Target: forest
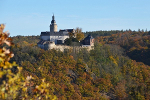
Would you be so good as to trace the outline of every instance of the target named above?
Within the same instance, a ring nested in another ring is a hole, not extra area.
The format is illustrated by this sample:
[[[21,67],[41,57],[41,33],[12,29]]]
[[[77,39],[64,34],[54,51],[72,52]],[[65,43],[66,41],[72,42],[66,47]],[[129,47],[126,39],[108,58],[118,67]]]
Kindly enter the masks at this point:
[[[150,100],[150,56],[150,32],[138,31],[133,31],[129,30],[125,31],[102,31],[88,32],[84,33],[86,37],[86,35],[91,34],[95,39],[94,49],[89,51],[84,48],[77,52],[72,51],[70,50],[63,52],[54,49],[46,51],[37,47],[37,43],[41,38],[38,36],[21,36],[9,37],[6,32],[3,32],[4,27],[0,26],[0,46],[1,44],[0,53],[0,98],[9,100],[16,99],[22,99],[26,100],[31,99],[51,100],[49,99],[58,100]],[[8,52],[8,48],[11,50]]]

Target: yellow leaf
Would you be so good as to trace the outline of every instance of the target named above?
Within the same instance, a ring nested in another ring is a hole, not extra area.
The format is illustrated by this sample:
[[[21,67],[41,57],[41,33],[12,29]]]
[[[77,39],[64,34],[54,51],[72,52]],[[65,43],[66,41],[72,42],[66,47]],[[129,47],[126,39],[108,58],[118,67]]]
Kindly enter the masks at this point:
[[[4,73],[1,71],[0,72],[0,77],[1,79]]]

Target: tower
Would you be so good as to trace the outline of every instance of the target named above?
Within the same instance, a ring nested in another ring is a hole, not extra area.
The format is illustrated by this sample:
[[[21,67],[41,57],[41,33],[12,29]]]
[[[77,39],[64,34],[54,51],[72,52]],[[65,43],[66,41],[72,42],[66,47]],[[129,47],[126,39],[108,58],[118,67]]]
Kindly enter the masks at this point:
[[[57,32],[57,26],[54,15],[53,13],[52,20],[50,26],[50,32]]]

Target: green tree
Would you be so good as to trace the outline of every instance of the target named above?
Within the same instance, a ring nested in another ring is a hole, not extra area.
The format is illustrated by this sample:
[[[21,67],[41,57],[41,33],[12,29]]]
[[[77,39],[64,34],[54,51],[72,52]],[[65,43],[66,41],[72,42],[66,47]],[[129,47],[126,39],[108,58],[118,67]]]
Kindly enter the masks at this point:
[[[65,42],[63,42],[67,45],[71,46],[73,43],[74,42],[78,42],[76,43],[80,42],[76,39],[77,38],[72,37],[65,39]]]

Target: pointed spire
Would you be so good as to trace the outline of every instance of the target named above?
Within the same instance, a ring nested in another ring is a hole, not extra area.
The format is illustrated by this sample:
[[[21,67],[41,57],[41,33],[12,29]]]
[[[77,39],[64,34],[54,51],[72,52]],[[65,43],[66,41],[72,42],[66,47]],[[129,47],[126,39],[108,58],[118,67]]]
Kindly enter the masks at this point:
[[[54,14],[53,12],[52,20],[55,20]]]

